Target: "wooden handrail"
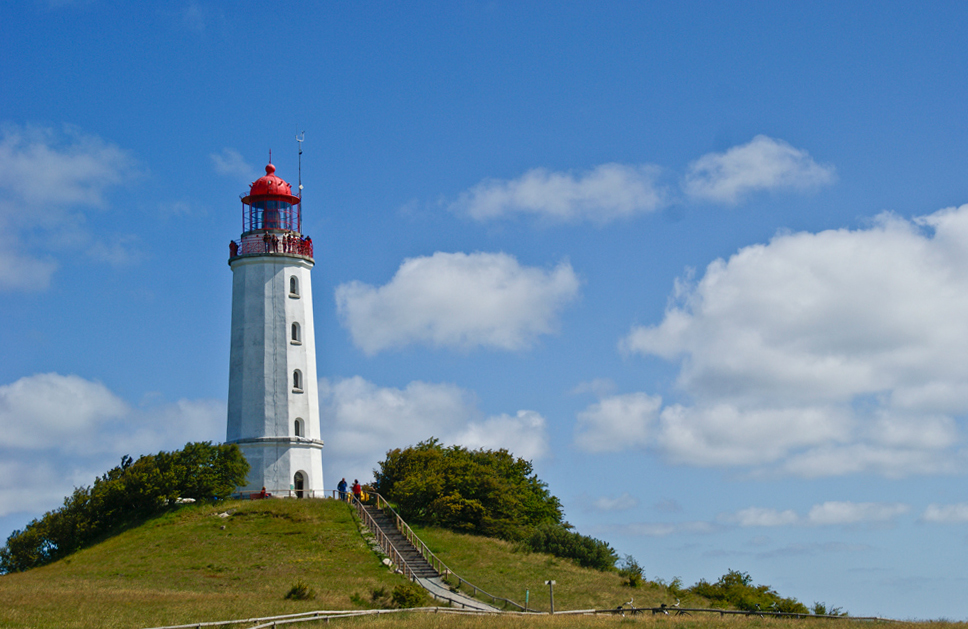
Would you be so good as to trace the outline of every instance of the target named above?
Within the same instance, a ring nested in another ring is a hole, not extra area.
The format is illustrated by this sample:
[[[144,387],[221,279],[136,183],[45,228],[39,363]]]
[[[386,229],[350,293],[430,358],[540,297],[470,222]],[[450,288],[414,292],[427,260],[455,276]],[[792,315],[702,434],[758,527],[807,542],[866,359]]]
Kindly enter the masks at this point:
[[[389,511],[392,515],[397,528],[418,551],[424,558],[443,578],[452,577],[456,579],[459,587],[465,585],[473,589],[474,596],[482,595],[490,599],[492,603],[502,602],[523,611],[525,607],[510,599],[493,595],[456,574],[440,558],[436,556],[393,508],[386,499],[376,492],[370,491],[369,495],[376,498],[376,505],[379,510]]]

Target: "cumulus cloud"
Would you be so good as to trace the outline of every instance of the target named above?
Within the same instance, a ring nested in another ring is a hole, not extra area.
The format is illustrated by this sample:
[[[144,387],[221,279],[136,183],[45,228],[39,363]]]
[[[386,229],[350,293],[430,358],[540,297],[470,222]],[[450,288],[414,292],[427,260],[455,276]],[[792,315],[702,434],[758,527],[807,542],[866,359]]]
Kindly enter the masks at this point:
[[[435,436],[447,445],[456,444],[471,448],[506,449],[518,457],[530,460],[542,458],[548,454],[548,439],[545,419],[535,411],[521,410],[515,413],[484,417],[477,408],[474,395],[452,384],[413,381],[404,388],[382,387],[357,376],[335,381],[320,378],[319,389],[321,421],[327,449],[324,465],[329,476],[369,479],[376,462],[382,460],[390,449],[403,448]]]
[[[650,445],[650,429],[657,418],[662,401],[660,397],[647,395],[642,392],[607,397],[588,407],[578,414],[578,422],[576,428],[575,442],[581,449],[591,452],[615,452],[631,447]]]
[[[676,299],[658,325],[633,327],[619,345],[627,353],[659,356],[680,364],[677,386],[690,401],[662,407],[654,427],[654,447],[675,462],[706,466],[742,466],[780,470],[806,477],[872,472],[889,476],[955,472],[963,467],[957,451],[963,435],[959,420],[968,410],[968,365],[961,358],[968,350],[968,273],[968,205],[908,220],[885,213],[868,228],[778,235],[766,244],[748,246],[726,260],[712,261],[699,281],[680,281]]]
[[[806,151],[796,148],[781,140],[759,135],[747,144],[733,147],[723,153],[711,153],[703,156],[691,163],[683,183],[683,189],[689,197],[734,205],[751,192],[789,188],[802,190],[830,184],[836,180],[835,168],[815,162]]]
[[[225,402],[212,400],[181,400],[175,403],[162,403],[135,409],[103,385],[78,376],[48,373],[28,376],[0,387],[0,430],[5,435],[0,447],[0,517],[15,513],[37,514],[58,506],[75,486],[90,485],[96,477],[117,464],[122,455],[138,456],[152,452],[181,448],[187,441],[219,441],[225,436]]]
[[[585,221],[602,224],[656,210],[665,204],[664,193],[657,183],[660,170],[656,166],[608,163],[580,173],[570,172],[556,172],[541,168],[529,170],[519,178],[511,180],[486,179],[463,193],[449,206],[450,210],[465,214],[478,221],[493,220],[516,214],[532,215],[548,221],[573,223]]]
[[[414,344],[465,349],[484,347],[506,350],[520,350],[530,347],[540,335],[556,331],[558,311],[578,296],[580,281],[568,262],[562,262],[550,270],[521,266],[513,256],[502,253],[437,253],[432,256],[406,259],[388,284],[376,287],[356,281],[338,286],[335,295],[339,315],[344,326],[349,330],[355,344],[369,356],[388,349]]]
[[[246,161],[240,152],[231,148],[225,148],[219,153],[213,153],[209,156],[212,161],[213,167],[218,174],[235,177],[249,182],[253,181],[261,176],[258,170]]]
[[[927,507],[921,517],[922,522],[945,524],[959,524],[968,523],[968,503],[948,504],[950,505],[931,504]]]
[[[141,176],[137,164],[129,152],[96,136],[85,133],[75,127],[65,126],[61,132],[42,127],[6,125],[0,128],[0,170],[6,174],[0,182],[0,227],[5,235],[5,249],[0,255],[0,291],[45,291],[58,265],[52,255],[63,242],[80,243],[79,250],[85,250],[93,238],[84,226],[83,208],[105,207],[107,191]],[[95,258],[98,251],[91,249]]]

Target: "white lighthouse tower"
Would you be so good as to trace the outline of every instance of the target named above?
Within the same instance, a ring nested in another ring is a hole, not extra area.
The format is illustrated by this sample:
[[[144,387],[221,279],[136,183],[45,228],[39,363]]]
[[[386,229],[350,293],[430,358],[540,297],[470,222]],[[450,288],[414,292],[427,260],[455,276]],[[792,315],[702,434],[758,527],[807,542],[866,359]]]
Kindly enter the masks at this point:
[[[322,494],[324,488],[317,388],[311,280],[310,271],[314,265],[312,241],[301,234],[301,196],[293,196],[290,184],[274,174],[276,169],[270,162],[263,177],[252,183],[249,193],[241,199],[243,224],[240,240],[231,242],[229,265],[233,273],[230,368],[227,427],[227,442],[238,444],[251,467],[243,494],[260,491],[263,487],[275,496],[309,497]]]

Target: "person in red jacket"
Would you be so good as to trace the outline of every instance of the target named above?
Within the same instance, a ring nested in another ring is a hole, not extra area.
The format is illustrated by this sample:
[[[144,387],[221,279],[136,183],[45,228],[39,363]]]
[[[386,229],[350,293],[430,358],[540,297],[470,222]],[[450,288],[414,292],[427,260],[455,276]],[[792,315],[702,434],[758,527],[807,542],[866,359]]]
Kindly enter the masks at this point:
[[[352,492],[354,496],[357,500],[360,500],[362,495],[362,488],[357,479],[354,479],[354,483],[352,486]]]

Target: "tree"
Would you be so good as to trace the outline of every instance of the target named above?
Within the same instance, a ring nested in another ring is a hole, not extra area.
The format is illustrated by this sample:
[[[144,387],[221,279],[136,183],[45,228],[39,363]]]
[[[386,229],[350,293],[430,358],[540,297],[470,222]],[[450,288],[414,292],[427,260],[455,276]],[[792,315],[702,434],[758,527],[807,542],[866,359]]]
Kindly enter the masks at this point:
[[[543,524],[561,524],[563,516],[560,501],[549,492],[546,484],[537,478],[529,461],[515,457],[506,450],[470,450],[456,445],[445,448],[435,437],[411,447],[391,450],[374,473],[374,489],[395,504],[402,517],[416,522],[512,540],[523,540],[534,527]]]
[[[134,462],[130,456],[122,457],[121,464],[96,479],[91,487],[76,488],[65,500],[62,507],[32,521],[22,530],[14,531],[0,550],[0,572],[5,573],[22,571],[55,561],[89,545],[112,531],[155,514],[179,498],[192,498],[199,501],[225,499],[245,480],[250,466],[235,444],[213,445],[209,442],[189,443],[181,451],[144,455]]]

